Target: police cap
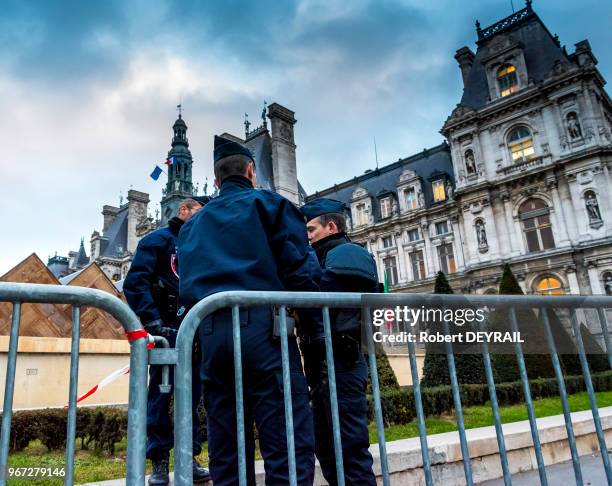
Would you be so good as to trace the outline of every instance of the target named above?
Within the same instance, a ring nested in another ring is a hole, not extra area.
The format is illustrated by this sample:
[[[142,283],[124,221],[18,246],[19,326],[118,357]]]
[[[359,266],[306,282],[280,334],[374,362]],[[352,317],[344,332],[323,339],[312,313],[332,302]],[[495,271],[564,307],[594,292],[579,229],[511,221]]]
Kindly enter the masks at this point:
[[[193,201],[194,200],[203,206],[204,206],[210,201],[211,197],[206,195],[202,196],[192,196]]]
[[[308,222],[309,221],[324,214],[334,213],[338,213],[342,214],[346,208],[345,204],[337,200],[326,198],[319,198],[304,205],[299,209]]]
[[[243,155],[251,159],[255,163],[254,157],[249,149],[234,141],[215,135],[214,140],[214,162],[215,164],[222,159],[234,155]]]

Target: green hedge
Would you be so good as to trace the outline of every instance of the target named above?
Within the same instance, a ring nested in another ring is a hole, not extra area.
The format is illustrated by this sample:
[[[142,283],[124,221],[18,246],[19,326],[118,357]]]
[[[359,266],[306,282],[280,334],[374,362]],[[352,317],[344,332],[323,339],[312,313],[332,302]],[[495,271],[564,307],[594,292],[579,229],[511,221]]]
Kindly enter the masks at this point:
[[[412,387],[408,387],[395,391],[382,391],[381,396],[383,415],[386,425],[407,424],[416,418],[416,414]],[[439,386],[430,388],[421,388],[424,412],[428,416],[436,416],[453,413],[454,409],[451,386]],[[460,385],[461,401],[463,406],[483,405],[490,400],[487,384]],[[510,405],[524,402],[524,398],[521,381],[496,384],[496,392],[499,405]],[[530,380],[532,399],[559,396],[558,382],[553,378]],[[607,391],[612,390],[612,370],[591,375],[595,391]],[[566,389],[569,394],[580,392],[585,390],[584,380],[582,376],[565,376]],[[372,398],[369,396],[369,412],[370,420],[374,419]]]
[[[30,441],[38,439],[49,451],[66,449],[67,409],[42,409],[29,411],[17,411],[13,413],[11,427],[10,447],[11,451],[19,451],[27,447]],[[107,407],[100,407],[96,408],[77,408],[76,440],[80,439],[82,449],[87,449],[91,445],[98,451],[103,451],[113,454],[115,443],[122,440],[127,434],[127,411],[122,409]]]

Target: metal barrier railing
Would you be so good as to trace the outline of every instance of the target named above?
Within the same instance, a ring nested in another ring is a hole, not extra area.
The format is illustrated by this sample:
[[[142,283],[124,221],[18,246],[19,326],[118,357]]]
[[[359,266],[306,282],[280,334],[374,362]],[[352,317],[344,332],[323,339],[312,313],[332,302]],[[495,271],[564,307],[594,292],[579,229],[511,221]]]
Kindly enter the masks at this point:
[[[76,287],[68,287],[53,285],[0,282],[0,302],[11,302],[13,306],[8,353],[0,445],[0,486],[6,486],[10,434],[15,377],[22,303],[52,303],[72,305],[72,330],[69,397],[67,431],[65,485],[72,485],[74,481],[74,464],[79,353],[80,321],[81,308],[85,306],[98,308],[107,312],[121,323],[127,333],[142,330],[140,321],[127,305],[117,298],[101,290]],[[136,339],[131,342],[130,366],[127,452],[127,485],[143,485],[145,478],[146,405],[147,403],[147,339]]]
[[[147,356],[146,339],[136,339],[131,342],[128,427],[127,485],[143,485],[145,476],[146,401],[147,364],[175,365],[175,485],[192,485],[192,400],[192,346],[195,333],[202,319],[223,308],[232,308],[235,382],[239,462],[239,483],[246,486],[246,467],[244,409],[242,390],[242,360],[239,311],[241,307],[271,305],[279,308],[284,399],[290,485],[297,484],[287,329],[285,322],[285,308],[321,308],[324,327],[338,484],[344,485],[341,441],[329,310],[333,308],[363,308],[367,328],[371,327],[371,309],[405,305],[415,307],[452,308],[465,305],[494,307],[509,310],[512,330],[517,328],[516,309],[539,309],[543,318],[550,355],[558,384],[576,481],[579,486],[583,484],[581,469],[562,370],[549,322],[549,313],[552,308],[568,308],[603,463],[608,483],[612,485],[612,472],[590,372],[576,314],[577,309],[596,309],[609,361],[612,368],[612,349],[604,310],[612,307],[612,297],[459,295],[256,292],[235,291],[216,294],[201,301],[192,308],[183,321],[177,337],[176,348],[151,350]],[[0,470],[3,474],[7,467],[21,308],[21,303],[60,303],[73,305],[72,334],[65,484],[73,484],[74,466],[80,313],[81,306],[91,306],[104,310],[117,319],[128,333],[142,330],[139,320],[126,304],[107,293],[92,289],[33,284],[0,283],[0,302],[13,302],[0,446]],[[407,346],[410,363],[425,482],[429,486],[433,483],[424,412],[414,342],[408,341]],[[390,485],[379,383],[372,334],[367,332],[368,353],[383,484]],[[505,486],[512,485],[488,345],[483,342],[482,353]],[[548,484],[524,357],[520,343],[514,343],[541,483]],[[447,345],[446,349],[466,484],[473,484],[470,456],[462,415],[461,396],[456,372],[452,347]],[[0,486],[6,485],[6,477],[0,474]]]
[[[511,330],[518,330],[516,309],[538,309],[542,314],[553,367],[558,384],[576,481],[577,485],[583,485],[581,469],[562,370],[549,323],[548,313],[551,308],[566,308],[570,310],[571,320],[602,459],[608,483],[612,485],[612,472],[585,350],[576,315],[576,309],[596,309],[604,339],[609,363],[612,369],[612,351],[604,310],[612,307],[612,298],[595,296],[532,296],[401,294],[314,293],[236,291],[215,294],[202,300],[190,310],[180,327],[176,342],[175,397],[175,485],[180,486],[192,484],[192,441],[191,387],[192,345],[196,330],[203,318],[223,308],[232,308],[235,383],[239,462],[239,485],[246,485],[245,427],[243,414],[241,345],[239,311],[241,307],[274,306],[280,308],[283,381],[290,485],[296,485],[295,453],[292,420],[292,409],[289,378],[288,339],[284,318],[284,308],[321,308],[324,326],[336,467],[338,485],[344,485],[344,479],[329,308],[363,308],[367,328],[371,328],[371,307],[390,308],[397,306],[453,308],[469,305],[509,310]],[[424,412],[414,342],[407,342],[425,480],[428,486],[433,485],[432,469],[428,446]],[[390,484],[380,392],[372,334],[367,332],[369,361],[383,485]],[[463,416],[461,399],[452,346],[447,342],[446,352],[461,449],[466,485],[473,485],[472,467]],[[548,484],[523,350],[519,341],[514,344],[541,484]],[[504,482],[508,486],[512,484],[489,350],[485,341],[481,349],[499,450]],[[448,324],[444,322],[444,331],[448,334]]]

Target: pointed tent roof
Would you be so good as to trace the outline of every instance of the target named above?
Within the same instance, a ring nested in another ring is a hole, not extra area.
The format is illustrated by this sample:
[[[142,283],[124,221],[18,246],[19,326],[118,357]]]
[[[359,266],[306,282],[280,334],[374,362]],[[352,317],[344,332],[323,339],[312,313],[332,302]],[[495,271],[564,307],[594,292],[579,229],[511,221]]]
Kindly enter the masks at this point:
[[[77,255],[75,259],[75,266],[78,268],[82,267],[89,264],[89,258],[86,253],[84,246],[84,239],[82,236],[79,249]]]
[[[29,336],[64,337],[70,329],[70,319],[59,305],[53,304],[34,304],[24,303],[21,308],[20,336]],[[36,254],[32,253],[1,277],[0,281],[7,281],[25,283],[37,283],[59,285],[57,278],[53,275]],[[0,335],[8,335],[10,330],[12,310],[12,303],[0,303]]]

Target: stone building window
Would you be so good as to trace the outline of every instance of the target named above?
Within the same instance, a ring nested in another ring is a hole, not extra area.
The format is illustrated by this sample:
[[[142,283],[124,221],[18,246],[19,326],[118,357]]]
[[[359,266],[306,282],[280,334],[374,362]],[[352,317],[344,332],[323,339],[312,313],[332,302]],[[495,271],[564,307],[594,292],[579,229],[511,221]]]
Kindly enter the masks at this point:
[[[406,204],[407,209],[409,210],[418,208],[418,199],[415,188],[413,187],[406,189],[404,192]]]
[[[456,267],[452,244],[449,243],[438,246],[438,253],[440,264],[440,268],[443,273],[448,274],[456,272]]]
[[[519,87],[518,84],[518,80],[515,65],[508,64],[499,68],[497,72],[497,79],[499,88],[500,96],[503,97],[507,96],[518,91]]]
[[[391,256],[383,259],[383,263],[385,275],[386,282],[390,285],[396,285],[398,282],[398,276],[396,260],[395,256]]]
[[[411,242],[420,240],[419,228],[414,228],[409,230],[408,231],[408,237]]]
[[[392,214],[392,202],[391,197],[386,197],[382,199],[381,199],[380,203],[381,213],[381,218],[389,218]]]
[[[435,223],[436,235],[440,235],[448,233],[448,226],[447,221],[441,221],[443,222],[439,222]]]
[[[357,227],[358,226],[364,225],[367,223],[366,206],[363,202],[362,204],[359,204],[355,207],[356,211],[356,218],[355,218]]]
[[[446,194],[444,182],[443,180],[433,181],[432,185],[434,202],[440,202],[446,200]]]
[[[522,223],[526,243],[528,252],[533,252],[555,248],[555,246],[550,219],[550,210],[544,201],[534,198],[526,201],[519,207],[519,217]]]
[[[412,269],[413,277],[415,281],[424,279],[426,275],[425,272],[425,263],[422,249],[411,253],[410,254],[410,261]]]
[[[390,235],[382,238],[383,246],[385,248],[389,248],[393,246],[393,237]]]
[[[561,295],[565,294],[561,281],[554,277],[548,276],[539,280],[536,286],[535,292],[542,295]]]
[[[524,126],[518,126],[511,131],[508,137],[508,145],[510,152],[511,158],[513,162],[522,162],[527,160],[534,156],[535,153],[532,134],[528,128]]]

